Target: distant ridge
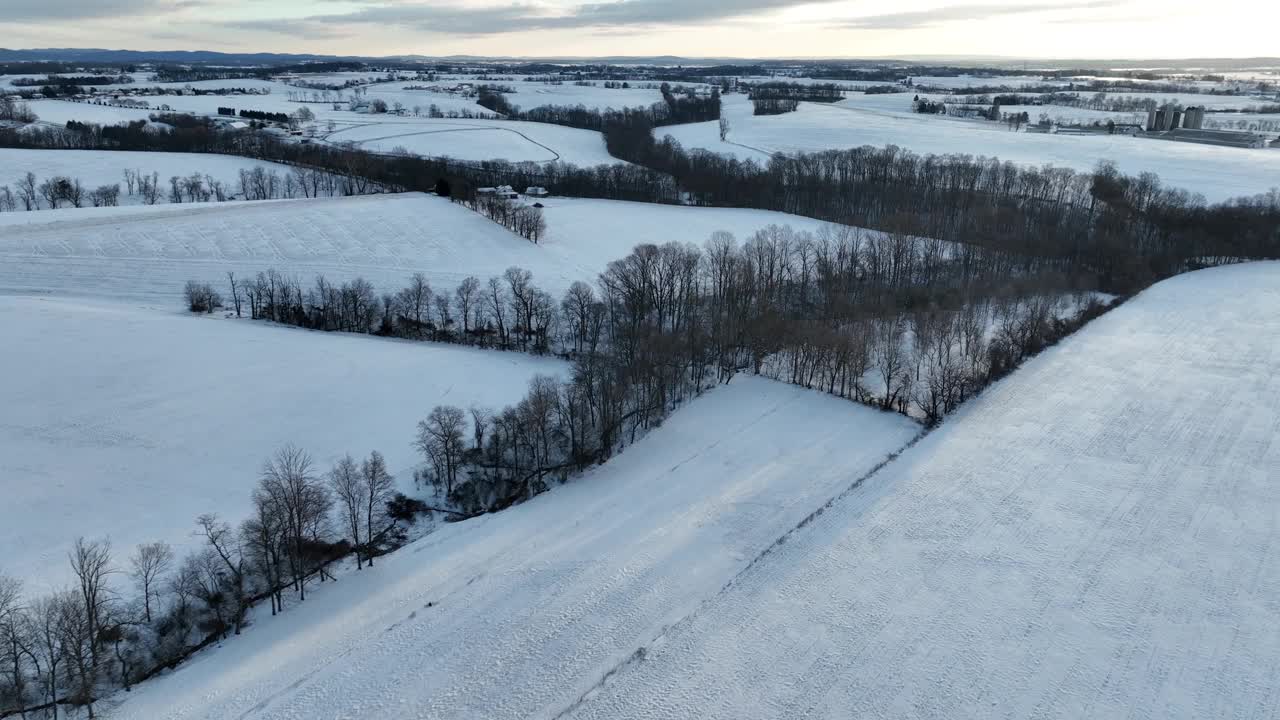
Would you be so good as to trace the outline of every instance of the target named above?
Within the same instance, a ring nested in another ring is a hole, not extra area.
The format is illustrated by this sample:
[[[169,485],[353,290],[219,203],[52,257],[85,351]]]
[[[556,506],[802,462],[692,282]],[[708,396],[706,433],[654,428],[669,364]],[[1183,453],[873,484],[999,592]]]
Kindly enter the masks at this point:
[[[14,49],[0,48],[0,62],[155,63],[159,62],[200,64],[247,65],[318,62],[413,63],[445,62],[454,63],[544,63],[574,65],[589,64],[632,64],[666,66],[683,65],[780,65],[792,63],[829,63],[846,65],[927,64],[1004,68],[1025,66],[1032,70],[1047,68],[1196,70],[1280,68],[1280,57],[1153,59],[1058,59],[963,55],[920,55],[881,57],[787,57],[783,58],[689,57],[673,55],[638,56],[556,56],[552,57],[459,55],[437,56],[420,55],[372,56],[277,53],[232,53],[203,50],[147,51],[92,48],[48,48]]]

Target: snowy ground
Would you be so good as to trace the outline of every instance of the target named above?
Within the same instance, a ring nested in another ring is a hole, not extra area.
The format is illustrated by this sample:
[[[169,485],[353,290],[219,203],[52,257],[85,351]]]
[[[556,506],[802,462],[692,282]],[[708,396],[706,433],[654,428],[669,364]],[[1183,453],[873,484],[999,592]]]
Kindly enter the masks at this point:
[[[65,552],[76,536],[109,537],[121,559],[139,542],[164,540],[179,546],[189,545],[196,515],[215,511],[234,524],[246,517],[262,461],[289,441],[311,452],[323,472],[343,452],[360,456],[379,449],[402,483],[412,484],[410,469],[421,461],[411,444],[417,423],[437,404],[502,406],[521,398],[532,375],[563,372],[562,363],[524,355],[315,332],[122,304],[0,296],[0,327],[4,328],[5,348],[0,365],[0,483],[7,499],[0,506],[0,564],[6,572],[27,580],[34,592],[69,579]]]
[[[549,717],[571,705],[605,673],[711,597],[777,539],[916,434],[913,423],[825,395],[752,378],[740,378],[693,402],[620,456],[587,475],[509,511],[448,526],[381,561],[375,569],[313,590],[306,603],[276,618],[259,616],[254,628],[162,678],[115,699],[121,704],[103,715],[115,718],[355,718],[359,717],[500,718]]]
[[[828,718],[1154,718],[1265,717],[1273,713],[1280,648],[1280,531],[1278,525],[1280,450],[1280,319],[1257,309],[1280,306],[1280,263],[1236,266],[1190,274],[1159,284],[999,383],[784,544],[597,688],[572,717]]]
[[[981,87],[999,87],[1020,88],[1032,86],[1051,85],[1065,87],[1071,83],[1070,79],[1052,79],[1046,80],[1040,75],[1030,75],[1012,76],[1004,75],[988,76],[966,75],[951,76],[912,76],[911,80],[916,87],[927,89],[937,89],[951,91],[963,91],[968,88]]]
[[[399,101],[408,115],[362,113],[350,111],[344,99],[335,111],[333,103],[302,103],[290,100],[291,94],[309,95],[312,91],[275,81],[248,79],[189,82],[194,89],[245,88],[268,93],[249,95],[169,95],[133,98],[150,103],[150,110],[62,100],[35,100],[28,103],[43,124],[62,126],[70,120],[110,124],[146,119],[164,105],[173,111],[216,116],[220,107],[290,114],[305,106],[316,116],[315,130],[335,142],[351,141],[373,151],[389,152],[401,147],[422,155],[448,156],[466,160],[560,161],[586,166],[618,163],[606,151],[601,133],[546,124],[473,119],[435,119],[411,115],[415,107],[425,115],[433,103],[443,112],[465,111],[487,115],[491,112],[475,103],[475,99],[421,90],[407,90],[407,86],[451,85],[454,81],[406,81],[369,85],[364,99],[383,99],[390,107]],[[645,106],[662,98],[657,90],[614,90],[601,87],[560,86],[504,81],[520,90],[511,100],[527,109],[544,104],[587,105],[593,107]],[[153,82],[129,87],[165,86]],[[342,98],[352,97],[352,90],[342,90]],[[189,83],[169,85],[181,89]]]
[[[895,110],[883,109],[883,96],[856,96],[834,106],[803,102],[798,112],[755,118],[744,95],[728,95],[724,109],[731,125],[727,143],[719,140],[717,123],[700,123],[659,129],[689,148],[703,148],[764,162],[773,153],[797,153],[869,145],[879,147],[892,144],[923,154],[964,154],[991,156],[1024,165],[1052,165],[1090,172],[1102,160],[1114,161],[1121,171],[1132,174],[1148,171],[1157,173],[1166,185],[1200,193],[1211,201],[1258,194],[1280,185],[1280,152],[1219,147],[1116,136],[1070,136],[1011,132],[1001,123],[959,121],[913,114],[909,110],[910,96],[890,96],[906,104]],[[862,97],[877,99],[866,107],[855,103]]]
[[[357,124],[340,126],[334,132],[322,134],[329,143],[353,143],[362,148],[377,152],[391,152],[401,148],[421,156],[444,156],[473,161],[503,159],[514,162],[526,161],[541,162],[559,161],[586,167],[620,162],[608,154],[602,134],[598,132],[543,123],[477,119],[437,119],[394,116],[390,118],[365,115],[357,117]]]
[[[35,173],[38,182],[57,176],[80,179],[87,191],[107,183],[121,186],[120,205],[142,204],[141,195],[129,196],[123,174],[126,169],[139,171],[144,175],[158,174],[162,188],[161,203],[167,203],[170,176],[186,177],[194,173],[211,176],[225,185],[230,193],[239,193],[239,170],[251,170],[260,166],[283,175],[290,170],[288,166],[226,155],[181,153],[73,150],[33,150],[0,148],[0,186],[6,185],[16,194],[18,181],[28,172]],[[24,212],[30,221],[46,217]],[[0,222],[7,220],[9,213],[0,214]]]
[[[122,208],[97,208],[0,214],[0,293],[45,294],[133,300],[174,307],[187,280],[199,278],[223,288],[227,270],[244,276],[271,268],[298,276],[308,287],[317,273],[339,282],[361,275],[385,292],[403,287],[414,272],[423,272],[437,288],[452,289],[470,274],[485,280],[516,264],[533,272],[535,283],[558,297],[574,280],[593,281],[609,262],[625,257],[637,244],[676,241],[703,244],[715,230],[731,231],[741,240],[770,224],[789,225],[798,230],[817,230],[822,224],[807,218],[765,211],[684,207],[599,200],[551,198],[544,201],[549,233],[537,246],[463,207],[422,193],[345,198]]]
[[[657,83],[643,81],[631,81],[631,85],[655,85],[654,89],[637,87],[610,89],[599,84],[591,86],[581,86],[568,82],[558,85],[535,82],[515,81],[504,81],[496,84],[512,87],[517,92],[506,95],[508,101],[524,110],[550,105],[565,106],[575,106],[579,105],[598,110],[646,107],[663,100]]]

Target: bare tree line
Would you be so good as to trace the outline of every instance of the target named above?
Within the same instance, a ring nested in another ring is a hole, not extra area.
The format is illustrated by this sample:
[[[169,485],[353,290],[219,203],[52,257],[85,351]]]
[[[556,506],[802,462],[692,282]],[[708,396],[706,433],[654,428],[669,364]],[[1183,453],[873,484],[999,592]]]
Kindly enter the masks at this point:
[[[253,513],[236,527],[209,513],[196,518],[193,534],[199,545],[181,558],[164,542],[142,543],[126,558],[117,558],[109,541],[78,538],[67,556],[74,580],[70,587],[34,597],[24,597],[20,580],[0,574],[0,694],[0,716],[58,717],[60,705],[83,710],[93,718],[97,699],[116,688],[125,689],[183,660],[194,650],[244,630],[249,609],[258,601],[269,600],[272,616],[286,610],[286,593],[304,603],[309,583],[332,581],[331,562],[355,554],[357,571],[405,540],[397,522],[412,522],[425,507],[394,493],[394,481],[380,452],[358,461],[347,455],[322,472],[306,452],[287,445],[264,462],[253,494]]]
[[[525,239],[537,244],[547,231],[546,221],[540,208],[508,200],[496,195],[475,194],[469,198],[454,198],[457,201]]]
[[[471,276],[452,289],[433,288],[421,273],[398,291],[379,294],[364,278],[335,284],[321,275],[308,288],[298,279],[271,269],[247,280],[228,275],[229,294],[239,314],[311,328],[467,344],[477,347],[560,355],[574,363],[569,378],[536,378],[526,399],[507,409],[437,407],[419,428],[419,446],[429,469],[414,480],[434,486],[452,506],[467,514],[495,510],[545,490],[552,481],[607,458],[661,420],[679,403],[742,372],[759,374],[935,424],[992,381],[1106,309],[1063,275],[1041,274],[1010,284],[999,273],[966,275],[964,249],[925,239],[829,225],[815,234],[772,225],[740,244],[728,233],[717,233],[704,245],[640,245],[627,257],[611,263],[594,285],[577,281],[558,299],[537,287],[530,272],[516,267],[486,281]]]
[[[350,181],[325,171],[304,166],[294,166],[283,172],[258,166],[239,170],[238,185],[231,186],[207,174],[194,172],[186,176],[171,176],[167,182],[167,192],[158,172],[147,173],[128,168],[123,171],[123,183],[105,184],[91,189],[84,186],[78,178],[56,176],[40,181],[33,172],[26,172],[13,186],[0,185],[0,212],[31,211],[46,209],[118,206],[122,196],[135,199],[139,204],[223,202],[235,199],[260,200],[327,197],[382,192],[382,187],[367,181]],[[528,219],[514,223],[514,212],[508,212],[509,222],[532,240],[546,227],[530,225]]]

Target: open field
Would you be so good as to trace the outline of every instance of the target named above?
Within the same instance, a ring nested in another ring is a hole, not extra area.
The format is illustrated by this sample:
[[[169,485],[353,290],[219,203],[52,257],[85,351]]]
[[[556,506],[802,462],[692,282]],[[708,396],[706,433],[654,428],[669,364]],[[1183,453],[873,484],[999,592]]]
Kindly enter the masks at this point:
[[[120,304],[0,296],[0,326],[5,329],[4,373],[0,373],[0,476],[5,479],[6,502],[0,504],[0,548],[25,550],[4,554],[4,571],[26,580],[36,590],[66,581],[70,574],[64,554],[76,536],[111,539],[120,558],[130,553],[135,543],[162,540],[185,548],[197,542],[191,536],[197,514],[215,512],[234,524],[248,515],[262,461],[289,441],[313,453],[321,472],[345,452],[360,456],[379,449],[403,486],[413,487],[410,470],[422,460],[411,446],[417,422],[439,403],[500,407],[521,398],[532,375],[563,372],[561,362],[522,355],[304,331],[252,322],[195,317]]]
[[[551,198],[544,201],[549,235],[537,246],[461,206],[422,193],[326,199],[66,210],[0,214],[0,293],[67,295],[152,302],[176,307],[185,281],[199,278],[223,288],[227,270],[244,276],[271,268],[299,277],[308,287],[317,273],[339,282],[361,274],[383,292],[402,288],[413,273],[422,271],[437,288],[452,289],[470,274],[484,280],[516,265],[533,271],[535,283],[558,297],[574,280],[593,281],[609,262],[625,257],[637,244],[676,241],[703,244],[717,229],[734,233],[740,240],[772,223],[815,232],[822,224],[810,219],[767,211],[682,207],[598,200]]]
[[[15,194],[18,182],[27,172],[35,173],[38,183],[59,175],[81,180],[87,192],[100,185],[120,184],[120,205],[136,205],[144,203],[140,195],[129,196],[123,174],[126,169],[138,171],[145,175],[158,174],[162,191],[159,203],[168,203],[170,176],[186,177],[194,173],[210,176],[225,185],[230,194],[239,193],[239,171],[262,167],[283,175],[289,172],[289,166],[227,155],[150,152],[71,150],[35,150],[0,148],[0,186],[7,185]],[[24,222],[37,222],[52,218],[42,214],[22,212]],[[0,214],[0,223],[17,221],[8,213]]]
[[[581,105],[590,109],[602,110],[646,107],[663,101],[661,93],[658,88],[606,88],[599,84],[591,86],[580,86],[569,82],[559,85],[536,82],[514,81],[499,83],[514,88],[517,92],[507,95],[508,101],[524,110],[548,105],[571,106]],[[661,83],[632,81],[633,85],[656,85]]]
[[[109,124],[145,119],[163,105],[174,111],[215,117],[220,107],[290,114],[305,106],[316,116],[316,127],[333,142],[352,142],[376,152],[389,152],[401,147],[422,155],[448,156],[466,160],[506,159],[513,161],[547,162],[557,160],[585,166],[619,163],[606,152],[600,133],[546,124],[474,119],[434,119],[426,117],[432,105],[444,113],[465,111],[482,115],[492,115],[472,99],[447,93],[405,89],[409,86],[433,84],[422,81],[381,83],[367,86],[366,100],[382,99],[390,106],[401,103],[407,115],[360,113],[349,110],[346,103],[301,103],[290,100],[290,93],[308,94],[312,91],[275,81],[248,79],[189,82],[194,89],[245,88],[267,94],[239,95],[171,95],[137,98],[151,104],[151,109],[129,108],[63,100],[35,100],[28,103],[42,123],[61,126],[71,120]],[[597,108],[643,106],[662,100],[658,90],[616,90],[604,88],[503,81],[519,91],[508,99],[526,109],[545,104],[573,105],[582,104]],[[127,87],[153,87],[154,83],[145,82]],[[447,86],[457,81],[439,80],[436,84]],[[351,97],[352,90],[343,90],[341,97]],[[417,108],[424,117],[411,114]]]
[[[1272,712],[1280,639],[1276,599],[1280,583],[1277,468],[1280,464],[1280,321],[1256,309],[1280,305],[1280,263],[1237,266],[1193,273],[1157,285],[998,383],[739,578],[689,619],[676,625],[598,687],[571,717],[830,718],[1004,718],[1263,717]]]
[[[729,96],[724,107],[731,124],[728,142],[720,142],[716,123],[703,123],[664,128],[658,131],[679,140],[686,148],[701,148],[765,162],[772,153],[799,153],[870,145],[880,147],[891,144],[922,154],[966,154],[987,156],[1028,166],[1052,165],[1090,172],[1101,161],[1113,161],[1125,173],[1156,172],[1165,185],[1199,193],[1211,201],[1258,194],[1280,185],[1280,152],[1230,148],[1114,136],[1068,136],[1010,132],[1002,123],[964,121],[912,114],[909,110],[910,96],[888,96],[902,99],[904,109],[889,111],[878,107],[862,108],[852,98],[837,105],[803,103],[797,112],[776,116],[754,117],[745,96]]]
[[[164,719],[406,717],[487,719],[549,717],[571,705],[604,674],[713,595],[779,537],[916,434],[915,424],[828,396],[745,376],[699,397],[621,455],[584,476],[504,512],[446,526],[356,575],[313,590],[306,603],[274,618],[258,614],[254,628],[155,681],[116,697],[119,707],[99,706],[106,718]]]
[[[607,153],[603,136],[598,132],[543,123],[477,119],[438,119],[360,115],[358,124],[346,125],[322,136],[329,143],[352,143],[364,149],[376,152],[389,152],[402,148],[412,153],[425,156],[444,156],[473,161],[503,159],[514,162],[546,162],[559,161],[582,166],[620,163]]]

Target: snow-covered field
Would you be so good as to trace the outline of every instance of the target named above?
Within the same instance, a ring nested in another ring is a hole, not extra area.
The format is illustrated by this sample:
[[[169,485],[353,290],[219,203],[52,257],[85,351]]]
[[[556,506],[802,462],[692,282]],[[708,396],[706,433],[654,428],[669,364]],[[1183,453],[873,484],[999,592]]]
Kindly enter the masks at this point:
[[[571,717],[828,718],[1245,718],[1271,715],[1280,645],[1280,526],[1277,522],[1280,458],[1280,319],[1258,309],[1280,307],[1280,264],[1270,262],[1198,272],[1161,283],[992,387],[939,429],[836,504],[601,684]]]
[[[39,591],[70,577],[64,553],[76,536],[109,537],[121,559],[139,542],[162,540],[184,547],[190,545],[195,516],[211,511],[236,524],[248,515],[261,463],[280,446],[291,442],[313,453],[321,471],[346,451],[358,457],[380,449],[403,484],[412,485],[409,469],[421,461],[411,446],[416,424],[437,404],[502,406],[521,398],[532,375],[563,372],[561,362],[522,355],[313,332],[252,322],[187,316],[176,311],[110,303],[0,296],[0,324],[5,334],[0,379],[0,480],[7,500],[0,504],[0,566]]]
[[[28,172],[35,173],[38,182],[57,176],[80,179],[87,191],[105,184],[120,184],[120,205],[142,204],[140,195],[129,196],[124,179],[125,169],[139,171],[144,175],[158,174],[162,189],[161,203],[167,202],[170,176],[186,177],[194,173],[210,176],[226,185],[230,193],[238,192],[239,172],[260,166],[283,175],[289,172],[289,166],[226,155],[150,152],[67,150],[33,150],[0,148],[0,186],[8,185],[15,194],[18,181]],[[25,222],[39,221],[52,218],[41,214],[23,212]],[[0,224],[13,218],[8,212],[0,215]]]
[[[1019,88],[1044,85],[1051,85],[1065,87],[1071,83],[1070,79],[1045,79],[1039,75],[1023,75],[1019,76],[999,75],[995,76],[957,75],[955,76],[912,76],[912,81],[915,86],[922,88],[933,88],[951,91],[977,87],[1000,87]]]
[[[600,85],[580,86],[569,82],[559,85],[536,82],[514,81],[504,81],[496,84],[511,87],[517,91],[506,96],[508,101],[524,110],[546,105],[571,106],[581,105],[588,108],[598,110],[646,107],[663,100],[658,88],[606,88]],[[653,83],[632,82],[633,86]]]
[[[765,162],[772,153],[810,152],[867,145],[879,147],[892,144],[923,154],[960,154],[983,155],[1028,166],[1052,165],[1090,172],[1100,161],[1114,161],[1121,171],[1132,174],[1148,171],[1157,173],[1166,185],[1203,194],[1210,202],[1258,194],[1280,185],[1280,152],[1250,150],[1102,135],[1076,136],[1010,132],[1002,123],[958,121],[909,113],[910,95],[903,97],[904,109],[886,110],[879,106],[863,107],[857,104],[863,96],[856,96],[836,105],[803,103],[797,112],[775,116],[755,117],[744,95],[727,96],[725,107],[731,126],[727,142],[720,142],[717,123],[703,123],[663,128],[659,131],[678,140],[687,148],[701,148]]]
[[[772,223],[816,232],[821,222],[768,211],[700,208],[598,200],[551,198],[544,200],[549,235],[536,246],[466,208],[429,195],[404,194],[330,199],[66,210],[0,214],[0,293],[68,295],[176,304],[186,280],[199,278],[223,288],[226,270],[243,276],[272,268],[299,277],[307,287],[317,273],[339,282],[360,275],[385,292],[403,287],[414,272],[423,272],[436,287],[451,289],[470,274],[484,280],[514,265],[533,271],[535,284],[557,296],[575,280],[593,281],[609,262],[625,257],[637,244],[677,241],[701,244],[719,229],[734,233],[740,240]]]
[[[607,672],[712,596],[786,532],[915,435],[918,428],[907,420],[809,391],[744,376],[694,401],[621,455],[587,475],[510,510],[448,526],[384,559],[373,569],[312,590],[306,603],[274,618],[258,614],[255,628],[171,673],[100,706],[105,717],[162,720],[173,718],[549,718],[572,704]]]
[[[389,152],[401,148],[415,154],[426,156],[444,156],[473,161],[503,159],[514,162],[526,161],[541,162],[559,161],[582,166],[620,163],[608,154],[603,137],[599,132],[542,123],[477,119],[442,119],[395,117],[389,119],[358,115],[362,123],[342,127],[324,136],[329,143],[353,143],[362,148],[377,152]]]
[[[335,111],[333,103],[295,102],[289,97],[313,92],[276,81],[249,79],[233,79],[176,84],[172,87],[215,88],[244,88],[268,94],[238,95],[170,95],[135,98],[150,103],[151,110],[63,100],[35,100],[28,103],[43,124],[62,126],[71,120],[110,124],[146,119],[164,105],[173,111],[216,116],[220,107],[290,114],[306,106],[316,117],[316,127],[333,142],[354,142],[372,151],[389,152],[401,147],[417,154],[454,157],[463,160],[560,161],[586,166],[618,163],[606,152],[602,136],[596,132],[545,124],[469,119],[463,120],[352,112],[344,100]],[[548,104],[602,107],[645,106],[662,99],[658,90],[614,90],[604,88],[503,81],[520,91],[509,99],[527,109]],[[409,114],[416,108],[425,116],[433,104],[442,112],[491,113],[472,98],[405,88],[433,85],[423,80],[367,85],[365,100],[383,99],[390,107],[399,102]],[[351,89],[340,92],[344,99],[352,96]],[[152,87],[154,83],[144,83],[138,87]],[[451,81],[433,83],[448,86]]]

